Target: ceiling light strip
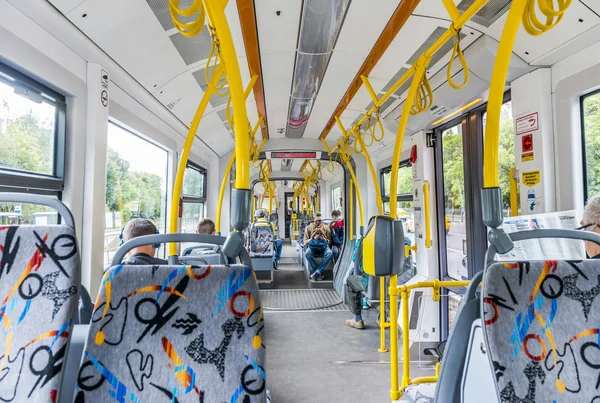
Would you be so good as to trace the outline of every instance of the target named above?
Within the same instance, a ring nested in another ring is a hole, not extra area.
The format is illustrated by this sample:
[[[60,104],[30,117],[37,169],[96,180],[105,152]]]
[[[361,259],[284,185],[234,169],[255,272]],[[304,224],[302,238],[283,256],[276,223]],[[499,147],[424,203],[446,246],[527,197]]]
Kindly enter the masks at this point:
[[[261,124],[261,130],[263,139],[268,139],[269,137],[265,96],[263,81],[260,51],[258,41],[258,36],[255,13],[254,0],[237,0],[237,5],[242,34],[244,42],[248,65],[251,77],[256,75],[258,78],[253,88],[254,96],[258,113],[264,117]]]
[[[435,126],[445,121],[450,118],[451,118],[468,109],[482,101],[482,98],[478,98],[456,110],[442,118],[434,122],[433,122],[432,126]]]
[[[335,116],[339,116],[345,110],[362,85],[361,74],[368,77],[373,69],[417,6],[421,0],[403,0],[398,7],[388,22],[374,46],[338,105],[324,129],[319,138],[324,140],[335,123]]]

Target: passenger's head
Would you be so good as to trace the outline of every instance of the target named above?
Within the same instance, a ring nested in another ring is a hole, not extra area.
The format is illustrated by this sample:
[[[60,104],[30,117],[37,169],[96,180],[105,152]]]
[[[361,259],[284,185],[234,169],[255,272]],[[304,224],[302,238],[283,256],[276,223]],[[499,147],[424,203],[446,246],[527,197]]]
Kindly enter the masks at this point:
[[[255,217],[255,219],[264,218],[266,217],[265,211],[263,209],[259,209],[257,210],[256,210],[254,215]]]
[[[129,221],[124,227],[122,237],[124,243],[134,238],[146,235],[153,235],[159,232],[153,222],[147,219],[137,218]],[[156,245],[153,244],[149,245],[145,245],[132,249],[131,254],[144,253],[151,256],[155,256]]]
[[[196,233],[198,234],[215,235],[215,224],[211,219],[207,218],[204,218],[198,222]]]
[[[583,218],[581,224],[584,230],[589,231],[593,231],[600,234],[600,194],[598,194],[593,197],[589,199],[584,211]],[[592,242],[586,241],[585,244],[587,253],[590,258],[600,254],[600,246]]]
[[[333,221],[334,220],[339,220],[341,217],[341,211],[337,210],[335,210],[331,213]]]
[[[318,225],[322,224],[323,220],[322,215],[320,212],[316,212],[314,215],[314,222],[317,226]]]
[[[314,231],[313,236],[314,239],[322,240],[326,239],[325,238],[324,232],[318,229]]]

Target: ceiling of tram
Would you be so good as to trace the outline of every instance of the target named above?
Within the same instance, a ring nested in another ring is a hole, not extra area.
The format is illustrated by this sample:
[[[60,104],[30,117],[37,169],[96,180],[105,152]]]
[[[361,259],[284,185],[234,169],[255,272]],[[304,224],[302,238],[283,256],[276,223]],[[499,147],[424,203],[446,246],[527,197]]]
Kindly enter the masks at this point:
[[[211,48],[211,42],[206,28],[195,38],[185,38],[176,31],[170,18],[167,0],[48,0],[155,97],[185,125],[189,126],[206,85],[204,70]],[[398,0],[351,0],[349,4],[329,61],[318,83],[319,89],[302,133],[304,138],[319,138],[326,134],[329,141],[336,141],[342,133],[334,124],[329,133],[325,130],[339,106],[346,106],[339,118],[347,129],[373,105],[366,88],[362,85],[353,98],[346,99],[345,94],[364,64],[376,63],[368,75],[375,92],[381,95],[402,75],[419,54],[438,38],[451,23],[441,0],[422,0],[378,60],[370,53],[387,31],[390,19],[402,2]],[[250,76],[247,57],[259,56],[269,139],[286,137],[302,15],[303,4],[311,0],[254,0],[258,48],[250,47],[239,19],[238,7],[251,5],[251,0],[229,0],[226,10],[242,73],[243,83],[249,83]],[[600,22],[600,3],[595,0],[574,0],[558,27],[540,37],[531,37],[521,30],[516,41],[515,55],[532,66],[547,65],[577,48],[577,39]],[[466,49],[481,39],[487,46],[500,38],[510,0],[491,0],[462,31],[462,48]],[[233,136],[225,115],[227,99],[213,95],[197,134],[219,155],[223,156],[233,149]],[[393,123],[406,96],[407,85],[403,85],[381,108],[381,114]],[[430,77],[443,70],[450,58],[452,47],[451,42],[434,55],[428,72]],[[455,104],[470,99],[455,100],[460,94],[441,90],[436,93],[436,103],[442,110],[456,108]],[[470,68],[474,91],[486,85],[491,71],[482,73],[476,68],[483,64],[474,59]],[[253,126],[258,117],[257,103],[252,92],[246,103],[250,122]],[[304,160],[293,160],[291,165],[272,161],[273,170],[299,170]],[[385,141],[373,144],[372,154],[394,142],[388,126]],[[465,9],[475,0],[454,0],[460,11]],[[437,119],[432,111],[418,122],[429,124]],[[432,81],[439,89],[445,82],[445,71],[438,82]],[[191,5],[192,0],[182,0],[180,7]]]

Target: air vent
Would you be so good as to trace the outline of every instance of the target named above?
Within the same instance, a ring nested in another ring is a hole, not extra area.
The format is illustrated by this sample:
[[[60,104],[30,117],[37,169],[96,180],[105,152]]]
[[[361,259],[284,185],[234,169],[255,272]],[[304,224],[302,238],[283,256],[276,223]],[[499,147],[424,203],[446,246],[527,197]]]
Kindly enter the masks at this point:
[[[146,0],[156,17],[165,31],[174,28],[174,26],[169,10],[169,2],[164,0]],[[193,4],[194,0],[179,0],[179,8],[184,9],[189,8]],[[194,21],[196,18],[197,14],[191,17],[180,17],[180,21],[183,23]]]
[[[408,70],[408,69],[403,67],[396,73],[383,89],[384,92],[387,92]]]
[[[510,6],[511,0],[489,0],[471,20],[473,22],[488,28],[506,12]],[[457,7],[461,14],[469,8],[476,0],[462,0]]]
[[[434,110],[434,107],[431,108],[430,111],[432,115],[438,117],[447,114],[448,110],[448,108],[444,106],[438,106],[436,105]]]
[[[291,159],[283,159],[281,162],[281,170],[284,171],[291,171],[292,163],[293,165],[293,160]]]
[[[284,134],[285,132],[285,128],[279,128],[276,130],[278,134]]]
[[[361,113],[355,120],[352,125],[354,125],[361,119],[366,115],[363,113]]]
[[[413,65],[422,54],[428,49],[446,32],[447,28],[441,27],[437,27],[432,33],[419,48],[411,57],[408,61],[407,64]],[[454,45],[454,41],[447,41],[432,57],[429,66],[433,66],[452,49]],[[465,34],[461,34],[461,39],[467,36]]]
[[[390,96],[380,107],[380,111],[382,112],[386,110],[388,108],[398,99],[393,96]]]
[[[187,65],[192,64],[201,60],[208,59],[212,45],[212,41],[207,29],[203,29],[199,34],[191,38],[185,37],[178,33],[170,36],[171,41]]]
[[[204,91],[208,88],[208,84],[206,83],[205,76],[205,70],[204,68],[193,72],[192,74],[195,79],[198,83],[203,91]]]

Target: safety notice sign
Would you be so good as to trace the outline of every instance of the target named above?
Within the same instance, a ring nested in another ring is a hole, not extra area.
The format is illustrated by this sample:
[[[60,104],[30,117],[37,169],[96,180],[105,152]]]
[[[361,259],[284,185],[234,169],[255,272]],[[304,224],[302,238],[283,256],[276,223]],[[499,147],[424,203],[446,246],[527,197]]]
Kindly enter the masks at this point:
[[[522,183],[528,187],[532,187],[540,183],[540,172],[541,171],[538,170],[534,171],[524,172],[522,175]]]
[[[515,122],[516,128],[515,132],[518,135],[529,132],[535,131],[539,129],[538,114],[537,112],[521,117],[517,118]]]
[[[534,152],[527,152],[522,154],[522,162],[534,161]]]

